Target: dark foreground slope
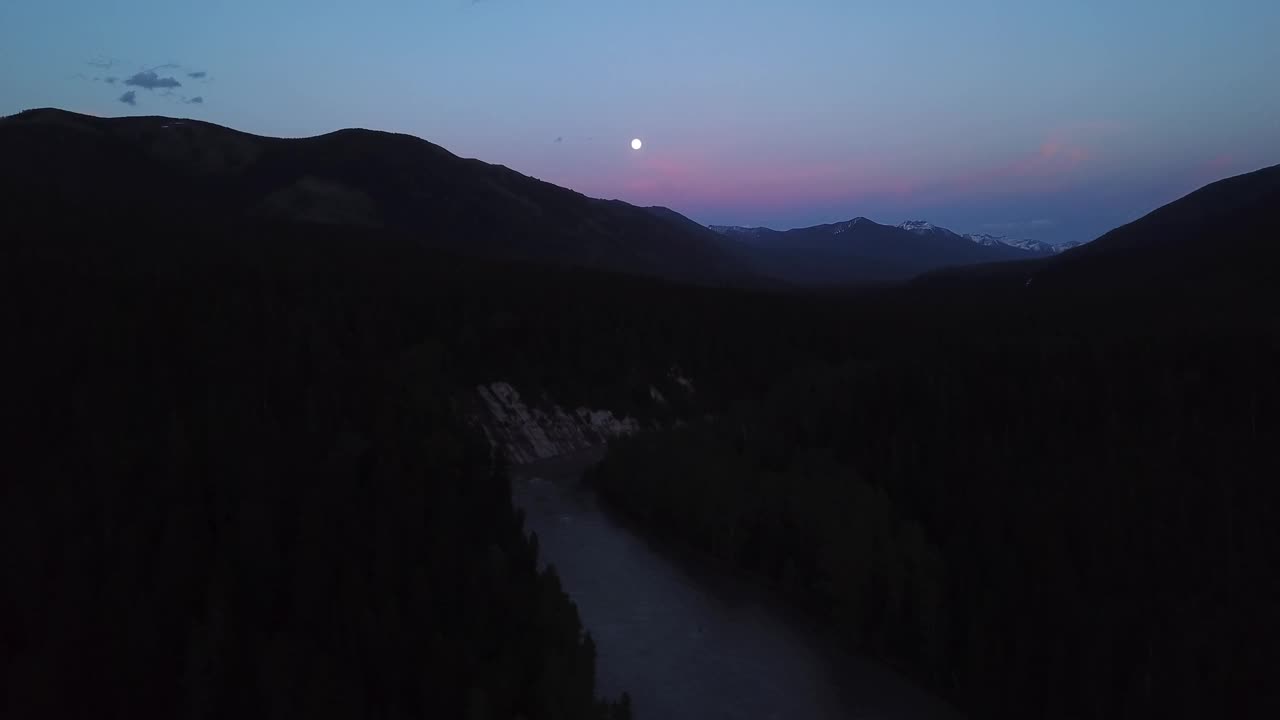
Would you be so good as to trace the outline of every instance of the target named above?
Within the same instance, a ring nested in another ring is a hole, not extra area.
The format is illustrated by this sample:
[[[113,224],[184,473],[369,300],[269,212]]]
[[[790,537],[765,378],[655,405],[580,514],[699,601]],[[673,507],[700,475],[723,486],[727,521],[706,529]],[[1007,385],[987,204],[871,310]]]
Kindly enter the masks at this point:
[[[46,108],[0,119],[0,141],[8,172],[18,174],[30,188],[72,200],[78,206],[93,204],[143,215],[160,211],[181,213],[187,226],[234,218],[265,218],[397,231],[429,247],[482,257],[536,261],[554,265],[614,270],[704,284],[748,284],[756,280],[718,235],[669,210],[662,215],[618,201],[597,200],[523,175],[505,167],[458,157],[440,147],[415,137],[365,130],[344,130],[313,138],[283,139],[260,137],[203,122],[157,117],[97,118]]]
[[[1279,344],[1274,305],[1223,292],[1116,294],[1005,281],[828,297],[684,287],[617,275],[469,259],[427,251],[413,229],[273,221],[259,214],[192,213],[191,174],[171,182],[125,144],[69,135],[89,161],[80,173],[57,173],[33,161],[0,172],[0,314],[12,363],[4,378],[3,605],[5,717],[145,714],[276,715],[598,716],[589,681],[591,651],[552,576],[538,577],[490,455],[457,425],[448,397],[460,386],[502,378],[560,399],[666,419],[718,418],[618,448],[594,478],[620,509],[784,587],[854,646],[894,660],[981,717],[1275,717],[1276,647],[1277,453],[1280,436]],[[687,397],[662,384],[674,365],[696,384]],[[653,401],[654,382],[672,404]]]
[[[855,319],[847,327],[865,343],[844,356],[809,357],[763,389],[744,390],[735,408],[713,421],[617,444],[591,477],[595,485],[619,509],[664,535],[678,537],[790,594],[796,602],[825,618],[851,646],[875,653],[925,680],[978,717],[1275,717],[1280,700],[1273,678],[1280,661],[1280,584],[1277,580],[1280,498],[1280,329],[1278,288],[1258,281],[1274,271],[1273,195],[1248,192],[1274,170],[1214,185],[1103,239],[1150,231],[1151,244],[1099,242],[1096,251],[1039,266],[1033,283],[998,268],[960,282],[929,283],[852,302],[871,304],[887,319],[880,328]]]
[[[553,570],[536,572],[537,541],[525,537],[503,467],[455,415],[450,350],[425,330],[432,310],[413,293],[432,260],[411,241],[335,229],[205,223],[185,228],[163,213],[111,218],[74,205],[28,203],[7,207],[0,249],[0,316],[5,335],[4,482],[0,484],[0,618],[0,715],[7,717],[249,717],[598,718],[627,716],[594,698],[594,650]]]
[[[1236,293],[1243,295],[1270,292],[1280,281],[1280,165],[1215,182],[1126,225],[1107,233],[1093,242],[1063,253],[1037,274],[1034,281],[1048,287],[1146,291]]]
[[[1234,304],[1243,312],[1249,312],[1248,303],[1272,293],[1280,280],[1280,165],[1214,182],[1133,222],[1110,231],[1094,241],[1049,258],[952,268],[926,273],[914,282],[917,287],[983,289],[1028,287],[1030,292],[1127,299],[1133,301],[1156,298],[1176,302],[1179,296],[1193,295],[1225,310]]]

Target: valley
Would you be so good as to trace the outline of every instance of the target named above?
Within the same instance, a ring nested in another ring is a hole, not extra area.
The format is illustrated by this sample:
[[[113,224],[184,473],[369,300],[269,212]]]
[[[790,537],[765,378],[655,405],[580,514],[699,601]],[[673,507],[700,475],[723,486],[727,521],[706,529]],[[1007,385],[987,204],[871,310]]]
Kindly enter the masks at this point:
[[[590,198],[407,136],[356,130],[285,141],[172,118],[98,118],[42,109],[0,120],[0,148],[20,171],[0,173],[0,286],[13,370],[4,387],[12,477],[0,498],[6,569],[4,691],[15,717],[147,714],[333,716],[609,719],[695,716],[1272,717],[1280,706],[1272,675],[1280,640],[1275,579],[1280,431],[1280,318],[1276,314],[1280,165],[1217,181],[1079,247],[1033,256],[924,224],[884,225],[863,219],[778,233],[710,230],[672,211]]]
[[[827,638],[821,629],[742,578],[678,545],[644,533],[602,508],[592,492],[580,484],[582,472],[600,457],[599,451],[521,466],[513,470],[514,495],[547,563],[554,564],[597,643],[600,691],[611,697],[627,691],[638,717],[686,718],[731,717],[747,720],[785,717],[826,718],[867,717],[954,718],[946,706],[892,672],[864,658],[854,657]]]

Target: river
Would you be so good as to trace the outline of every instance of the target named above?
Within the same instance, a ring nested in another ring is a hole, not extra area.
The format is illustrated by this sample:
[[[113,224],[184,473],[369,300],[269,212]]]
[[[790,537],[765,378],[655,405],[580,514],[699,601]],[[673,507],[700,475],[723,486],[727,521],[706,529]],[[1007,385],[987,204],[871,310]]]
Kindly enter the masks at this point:
[[[601,508],[592,492],[577,482],[582,470],[595,458],[587,455],[512,468],[513,499],[526,513],[526,528],[538,534],[542,562],[553,564],[597,645],[598,689],[603,696],[616,697],[625,689],[631,696],[637,720],[735,720],[859,718],[956,718],[947,707],[890,670],[831,648],[818,629],[785,610],[769,596],[715,566],[646,539]]]

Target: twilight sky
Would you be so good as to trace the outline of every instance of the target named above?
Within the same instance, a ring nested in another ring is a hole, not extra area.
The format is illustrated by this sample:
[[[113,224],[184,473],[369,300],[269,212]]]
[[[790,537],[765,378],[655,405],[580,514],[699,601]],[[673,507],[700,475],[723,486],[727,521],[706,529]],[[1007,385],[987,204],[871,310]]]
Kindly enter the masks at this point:
[[[411,133],[465,156],[481,158],[595,196],[669,206],[702,222],[786,228],[865,216],[888,224],[919,217],[964,232],[989,232],[1056,241],[1089,239],[1211,180],[1280,162],[1280,3],[1275,0],[420,0],[3,0],[0,4],[0,115],[48,105],[99,115],[180,114],[267,135],[304,136],[355,125]],[[646,143],[638,153],[628,146],[634,136]]]

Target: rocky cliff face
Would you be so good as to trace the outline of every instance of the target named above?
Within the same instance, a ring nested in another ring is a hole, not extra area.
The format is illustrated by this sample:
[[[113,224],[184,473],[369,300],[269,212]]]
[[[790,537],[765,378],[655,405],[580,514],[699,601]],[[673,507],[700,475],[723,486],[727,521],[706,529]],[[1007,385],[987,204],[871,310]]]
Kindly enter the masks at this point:
[[[610,440],[661,427],[661,422],[648,427],[635,418],[615,415],[611,410],[582,407],[567,409],[548,399],[540,403],[522,400],[520,393],[508,382],[492,382],[477,386],[460,398],[460,409],[469,422],[481,428],[495,451],[502,451],[512,464],[523,464],[574,454],[588,449],[606,446]],[[649,387],[650,398],[657,404],[670,407],[669,398],[684,402],[695,394],[695,384],[676,366],[672,366],[666,376]],[[677,417],[673,424],[678,427],[684,422]]]
[[[638,421],[629,417],[617,417],[610,411],[580,407],[569,411],[555,404],[544,407],[531,407],[521,400],[520,394],[506,382],[495,382],[475,387],[475,393],[479,400],[471,413],[472,420],[482,427],[492,446],[505,452],[512,464],[523,464],[569,454],[604,445],[611,439],[633,434],[643,429]]]

